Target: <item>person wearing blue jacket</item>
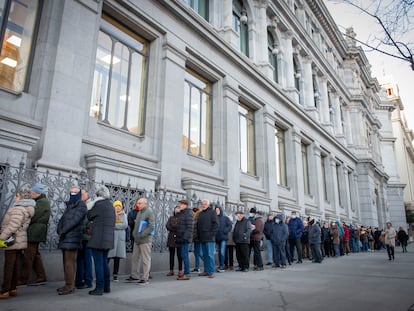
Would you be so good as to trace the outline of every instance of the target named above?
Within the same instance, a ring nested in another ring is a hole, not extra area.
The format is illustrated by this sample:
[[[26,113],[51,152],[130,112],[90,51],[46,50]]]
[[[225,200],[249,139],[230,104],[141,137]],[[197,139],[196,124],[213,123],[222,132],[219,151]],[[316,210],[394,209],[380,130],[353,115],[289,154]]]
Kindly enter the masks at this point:
[[[271,238],[273,249],[273,256],[274,268],[282,268],[282,269],[286,268],[286,258],[285,245],[288,238],[288,226],[285,224],[284,219],[282,214],[277,214],[274,218],[274,222],[272,225]]]
[[[224,214],[223,210],[220,206],[216,206],[215,209],[217,215],[219,219],[219,228],[216,234],[216,243],[218,250],[219,268],[218,266],[217,272],[224,272],[224,262],[225,256],[228,237],[228,233],[232,230],[232,224],[229,218],[225,215]]]
[[[289,239],[290,253],[293,261],[294,255],[294,250],[296,246],[297,254],[297,263],[302,263],[302,253],[301,236],[304,229],[304,226],[302,220],[298,217],[297,216],[296,211],[292,211],[290,219],[288,226],[289,230]]]

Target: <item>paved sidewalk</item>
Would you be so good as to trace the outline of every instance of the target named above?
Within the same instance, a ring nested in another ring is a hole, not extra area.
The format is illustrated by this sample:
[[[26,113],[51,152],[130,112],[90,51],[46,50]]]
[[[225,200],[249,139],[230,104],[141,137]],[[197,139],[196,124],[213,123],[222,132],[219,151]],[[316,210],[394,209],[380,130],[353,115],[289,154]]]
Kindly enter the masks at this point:
[[[81,311],[94,310],[104,311],[109,310],[147,310],[167,311],[180,310],[253,311],[258,310],[312,311],[321,310],[347,311],[351,310],[400,311],[414,310],[414,243],[408,246],[408,253],[401,253],[401,248],[397,248],[395,261],[389,261],[385,251],[355,254],[335,259],[329,257],[321,264],[314,264],[306,260],[301,264],[294,264],[283,271],[266,267],[265,271],[243,273],[239,272],[217,273],[213,280],[194,274],[190,281],[177,281],[175,277],[166,277],[164,273],[154,273],[154,278],[150,284],[144,286],[123,281],[127,276],[121,279],[119,283],[112,283],[112,292],[103,296],[89,296],[87,290],[78,290],[73,294],[65,296],[57,296],[56,289],[63,283],[51,282],[43,286],[18,288],[18,297],[0,301],[0,310],[23,310],[27,311],[48,310],[77,310]]]

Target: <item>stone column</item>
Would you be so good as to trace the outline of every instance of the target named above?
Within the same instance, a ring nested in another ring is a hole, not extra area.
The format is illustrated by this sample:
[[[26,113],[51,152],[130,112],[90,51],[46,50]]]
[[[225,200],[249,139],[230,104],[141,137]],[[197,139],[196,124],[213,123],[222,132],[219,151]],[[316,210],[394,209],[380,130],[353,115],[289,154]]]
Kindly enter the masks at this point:
[[[238,140],[236,135],[239,131],[238,118],[239,96],[238,85],[236,81],[226,76],[223,87],[223,101],[224,111],[223,111],[225,123],[223,148],[224,156],[223,162],[225,174],[225,182],[229,189],[227,201],[236,202],[240,201],[240,160]]]
[[[294,180],[292,183],[296,196],[297,204],[301,209],[301,213],[305,212],[304,188],[302,157],[301,148],[302,138],[298,129],[294,128],[292,135],[293,148],[294,164],[295,164],[293,173],[295,174]]]
[[[266,12],[268,4],[267,1],[259,1],[256,5],[256,11],[258,12],[257,17],[258,15],[257,24],[257,63],[262,64],[266,64],[269,62],[268,57],[268,53],[267,49],[268,45],[267,34],[267,16]]]
[[[313,81],[312,70],[312,59],[308,56],[304,57],[303,56],[302,68],[303,68],[304,90],[304,105],[307,110],[310,108],[310,109],[315,108],[314,101]]]
[[[331,100],[332,106],[334,110],[335,126],[335,131],[336,135],[342,136],[343,134],[342,123],[341,114],[341,110],[339,98],[338,94],[336,92],[332,92],[331,95]]]
[[[351,192],[349,181],[349,171],[348,169],[344,164],[343,169],[343,175],[344,185],[343,189],[344,193],[343,202],[343,206],[345,210],[346,215],[350,218],[351,212],[351,207],[350,209],[351,201],[351,197],[350,190]]]
[[[315,188],[315,197],[316,195],[315,201],[318,206],[320,211],[324,214],[325,206],[324,194],[323,183],[323,178],[324,178],[321,165],[321,150],[320,145],[315,143],[314,145],[313,152],[315,163],[315,169],[316,175],[313,183],[316,185]]]
[[[89,115],[91,79],[93,75],[96,54],[96,41],[98,33],[101,7],[102,3],[90,0],[81,2],[75,1],[53,1],[47,13],[59,16],[59,20],[52,20],[53,24],[49,25],[55,35],[46,37],[47,55],[49,61],[46,65],[48,72],[52,72],[50,80],[46,79],[48,85],[41,86],[45,91],[40,101],[47,106],[44,112],[45,119],[39,152],[41,156],[36,165],[40,168],[53,169],[70,172],[81,172],[82,139],[84,131],[85,120]],[[61,40],[55,38],[65,38]]]
[[[285,74],[286,78],[286,89],[289,90],[296,90],[295,88],[294,73],[293,58],[293,54],[292,39],[293,35],[292,31],[289,30],[283,33],[283,41],[284,61],[286,70]]]
[[[330,156],[329,162],[330,166],[330,177],[331,181],[330,184],[328,180],[328,182],[331,186],[330,193],[331,193],[330,202],[332,208],[335,212],[339,219],[340,211],[340,209],[338,187],[338,182],[336,166],[336,160],[334,156]]]
[[[160,97],[162,113],[158,116],[159,120],[155,121],[163,123],[162,130],[162,134],[160,151],[161,175],[160,185],[168,189],[177,191],[181,190],[181,179],[182,157],[186,152],[182,147],[183,106],[184,98],[183,88],[185,76],[185,67],[186,55],[184,51],[185,47],[179,45],[180,41],[168,37],[168,43],[163,46],[162,70],[161,77],[163,77],[162,86],[159,88],[164,90],[162,99]]]
[[[266,112],[264,117],[265,131],[265,147],[264,151],[266,154],[265,159],[266,163],[264,173],[264,178],[268,191],[268,195],[274,207],[278,206],[278,198],[277,165],[276,161],[275,134],[275,126],[276,120],[272,112]]]

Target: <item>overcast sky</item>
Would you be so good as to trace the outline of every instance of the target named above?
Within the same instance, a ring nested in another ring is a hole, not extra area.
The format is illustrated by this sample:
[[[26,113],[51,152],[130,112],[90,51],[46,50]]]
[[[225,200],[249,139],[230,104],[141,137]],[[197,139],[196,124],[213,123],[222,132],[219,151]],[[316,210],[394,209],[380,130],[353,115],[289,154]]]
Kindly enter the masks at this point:
[[[407,120],[409,128],[414,129],[414,71],[410,68],[410,64],[401,60],[396,59],[374,51],[370,52],[367,51],[368,48],[362,47],[366,52],[367,57],[372,66],[372,76],[380,80],[383,74],[392,75],[398,85],[402,102],[404,106],[404,114]],[[341,32],[345,32],[344,28],[353,27],[359,41],[366,42],[367,38],[374,33],[381,31],[375,20],[349,5],[345,4],[336,4],[330,1],[325,1],[326,6],[328,7]],[[412,42],[414,41],[414,31],[408,35],[408,39]]]

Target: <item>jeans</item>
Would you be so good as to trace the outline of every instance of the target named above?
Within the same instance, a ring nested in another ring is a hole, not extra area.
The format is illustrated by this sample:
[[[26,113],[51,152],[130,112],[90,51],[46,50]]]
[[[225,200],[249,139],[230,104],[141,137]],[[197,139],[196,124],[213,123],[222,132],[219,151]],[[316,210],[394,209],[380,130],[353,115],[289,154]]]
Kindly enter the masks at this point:
[[[267,256],[268,259],[267,260],[268,263],[272,263],[273,261],[273,248],[272,243],[270,239],[266,239]]]
[[[314,261],[318,263],[321,263],[323,258],[322,257],[321,248],[321,244],[319,243],[315,244],[310,244],[311,251],[312,255]]]
[[[296,246],[297,254],[297,260],[298,262],[302,262],[302,252],[301,239],[299,238],[290,238],[289,240],[290,250],[290,254],[293,261],[294,257],[294,250]]]
[[[280,263],[282,266],[286,266],[286,258],[285,247],[285,243],[279,243],[273,245],[274,263],[276,266],[280,266]]]
[[[215,246],[215,242],[202,242],[201,245],[203,255],[204,265],[204,272],[208,273],[209,274],[213,274],[215,269],[215,261],[214,254]]]
[[[105,289],[109,289],[110,287],[110,269],[108,263],[108,254],[109,250],[96,249],[92,249],[92,254],[94,262],[95,267],[96,285],[96,290],[101,291]]]
[[[389,260],[393,260],[394,258],[394,246],[387,244],[386,245],[387,253],[389,257]]]
[[[229,267],[233,267],[234,263],[234,252],[235,246],[229,245],[228,244],[226,248],[225,261],[225,265]]]
[[[263,262],[260,249],[260,241],[252,240],[250,243],[250,248],[253,248],[254,255],[253,258],[253,262],[255,266],[260,268],[263,267]]]
[[[340,255],[339,244],[333,244],[333,246],[335,257],[339,257]]]
[[[203,258],[203,254],[201,244],[200,242],[194,242],[194,249],[195,265],[195,269],[200,269],[200,258]]]
[[[224,269],[225,256],[226,250],[227,241],[225,240],[221,240],[223,241],[217,242],[218,253],[219,265],[219,269]]]
[[[92,287],[93,280],[92,269],[92,253],[91,249],[87,247],[88,240],[82,240],[82,248],[78,250],[77,263],[76,277],[75,284],[78,287],[85,285]]]
[[[184,267],[184,275],[189,275],[190,273],[190,266],[189,253],[189,249],[190,243],[181,243],[179,248]]]

